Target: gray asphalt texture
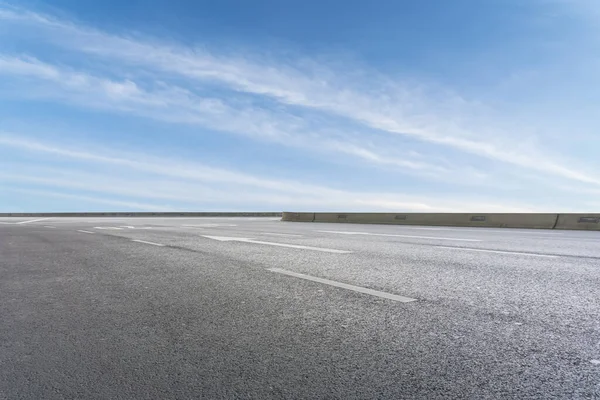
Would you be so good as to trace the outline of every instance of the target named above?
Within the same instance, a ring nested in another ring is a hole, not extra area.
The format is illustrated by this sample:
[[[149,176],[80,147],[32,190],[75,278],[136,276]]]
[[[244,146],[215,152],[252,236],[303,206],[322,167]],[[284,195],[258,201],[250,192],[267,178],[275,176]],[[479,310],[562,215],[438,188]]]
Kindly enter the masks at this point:
[[[600,399],[600,232],[418,227],[280,222],[275,218],[57,218],[34,222],[29,218],[4,218],[0,220],[0,399],[517,399]],[[416,299],[413,303],[403,303],[274,272],[270,267]],[[342,254],[248,242],[214,240],[203,236],[246,238],[258,241],[350,251]],[[347,234],[321,231],[361,232],[370,234]]]

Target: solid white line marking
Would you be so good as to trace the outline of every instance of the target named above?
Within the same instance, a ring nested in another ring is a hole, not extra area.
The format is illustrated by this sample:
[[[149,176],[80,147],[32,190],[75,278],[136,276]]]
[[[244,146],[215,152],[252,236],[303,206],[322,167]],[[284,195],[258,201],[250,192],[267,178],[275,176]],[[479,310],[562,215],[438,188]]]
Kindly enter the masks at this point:
[[[320,230],[317,232],[325,233],[329,233],[349,235],[361,235],[374,236],[391,237],[410,238],[425,239],[446,240],[459,241],[476,242],[480,242],[483,240],[475,239],[454,238],[442,237],[420,236],[409,235],[391,234],[370,233],[368,232],[342,231],[332,231]]]
[[[123,230],[123,228],[117,227],[94,227],[94,229],[105,230]]]
[[[234,241],[247,243],[260,244],[274,246],[292,248],[309,250],[325,252],[331,253],[344,254],[352,253],[352,251],[341,250],[325,248],[306,246],[289,244],[270,242],[261,241],[255,240],[248,238],[230,237],[212,236],[203,236],[203,237],[215,240],[222,241]]]
[[[134,242],[142,243],[156,246],[163,247],[166,245],[162,244],[161,244],[153,242],[141,240],[131,240]]]
[[[45,226],[43,227],[55,229],[57,227],[53,226]]]
[[[516,252],[496,250],[492,250],[480,249],[455,247],[439,246],[435,247],[447,249],[467,251],[492,253],[505,254],[518,255],[538,257],[551,258],[557,258],[560,256],[552,255],[548,255],[532,253],[520,252]]]
[[[16,223],[4,222],[0,221],[0,224],[11,224],[11,225]]]
[[[405,303],[417,301],[417,299],[392,294],[375,290],[325,279],[299,273],[289,271],[278,268],[268,268],[269,271],[282,274],[320,283],[353,291],[378,297],[392,300]]]
[[[303,235],[293,234],[276,233],[268,232],[260,232],[261,234],[278,236],[291,237],[303,237]]]
[[[483,233],[488,232],[514,234],[529,234],[552,235],[562,235],[565,233],[551,232],[538,232],[545,229],[541,229],[534,231],[524,231],[519,228],[505,228],[501,229],[483,228],[458,228],[440,227],[436,228],[420,227],[411,227],[401,226],[405,229],[424,230],[449,231],[464,231],[481,232]]]
[[[77,232],[85,233],[90,234],[94,234],[94,232],[83,230],[77,230]]]
[[[51,219],[51,217],[47,218],[43,218],[34,220],[30,220],[18,222],[15,224],[26,224],[36,222],[47,220]]]

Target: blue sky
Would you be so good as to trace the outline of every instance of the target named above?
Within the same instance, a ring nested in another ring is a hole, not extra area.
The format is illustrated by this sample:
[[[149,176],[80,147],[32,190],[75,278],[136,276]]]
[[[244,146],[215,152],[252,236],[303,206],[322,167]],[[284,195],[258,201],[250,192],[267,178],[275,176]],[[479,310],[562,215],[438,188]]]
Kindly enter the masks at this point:
[[[87,1],[73,0],[0,2],[0,212],[51,211],[188,211],[235,210],[454,211],[491,212],[598,211],[600,207],[600,121],[596,108],[600,101],[600,6],[593,0],[317,1]]]

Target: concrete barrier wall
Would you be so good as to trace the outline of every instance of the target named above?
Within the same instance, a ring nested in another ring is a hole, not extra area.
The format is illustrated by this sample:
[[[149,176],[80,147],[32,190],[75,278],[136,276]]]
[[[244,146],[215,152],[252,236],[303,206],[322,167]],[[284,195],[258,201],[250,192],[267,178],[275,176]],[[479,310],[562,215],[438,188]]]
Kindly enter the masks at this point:
[[[476,227],[503,228],[546,229],[591,230],[600,230],[600,214],[571,214],[537,213],[306,213],[284,212],[282,221],[307,222],[348,223],[383,224],[408,225],[439,226]]]
[[[441,226],[515,228],[548,229],[552,229],[557,221],[557,214],[532,214],[482,213],[478,214],[466,213],[315,213],[314,222],[357,223],[409,225]]]
[[[600,214],[559,214],[557,223],[555,229],[581,230],[596,230],[600,231]]]
[[[66,212],[64,213],[0,213],[0,217],[282,217],[282,221],[301,222],[357,223],[376,224],[475,227],[518,228],[541,229],[592,230],[600,231],[600,213],[590,214],[550,214],[528,213],[343,213],[277,212]]]
[[[64,213],[0,213],[0,217],[282,217],[282,212],[66,212]]]
[[[315,213],[301,212],[283,212],[282,219],[282,221],[299,222],[313,222],[315,218]]]

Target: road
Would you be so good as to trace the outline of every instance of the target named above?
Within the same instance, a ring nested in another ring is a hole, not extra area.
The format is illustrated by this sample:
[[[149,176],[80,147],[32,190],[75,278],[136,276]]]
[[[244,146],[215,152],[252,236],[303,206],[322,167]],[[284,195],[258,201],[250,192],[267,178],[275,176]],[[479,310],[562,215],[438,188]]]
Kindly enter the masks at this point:
[[[340,399],[600,399],[600,232],[385,226],[341,224],[285,223],[273,218],[11,218],[0,219],[0,399],[221,399],[317,398]]]

